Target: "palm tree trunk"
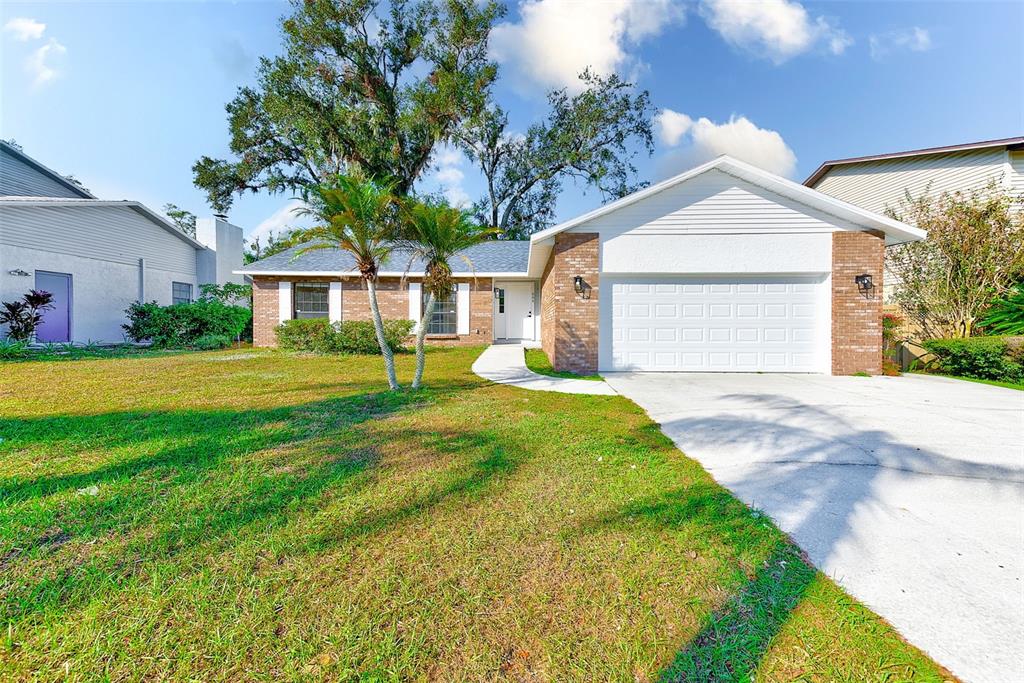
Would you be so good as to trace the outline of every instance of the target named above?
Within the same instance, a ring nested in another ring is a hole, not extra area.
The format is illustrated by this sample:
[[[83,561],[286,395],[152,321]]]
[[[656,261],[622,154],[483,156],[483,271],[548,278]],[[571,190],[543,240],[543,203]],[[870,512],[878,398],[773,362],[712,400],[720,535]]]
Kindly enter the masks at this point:
[[[431,315],[434,302],[434,297],[433,293],[428,291],[423,313],[417,330],[416,341],[416,369],[412,386],[413,390],[419,388],[421,384],[425,366],[425,339],[427,326]]]
[[[390,390],[399,390],[400,386],[397,381],[393,354],[385,339],[383,324],[378,304],[375,281],[371,279],[367,279],[368,296],[375,330],[379,346],[383,357]]]

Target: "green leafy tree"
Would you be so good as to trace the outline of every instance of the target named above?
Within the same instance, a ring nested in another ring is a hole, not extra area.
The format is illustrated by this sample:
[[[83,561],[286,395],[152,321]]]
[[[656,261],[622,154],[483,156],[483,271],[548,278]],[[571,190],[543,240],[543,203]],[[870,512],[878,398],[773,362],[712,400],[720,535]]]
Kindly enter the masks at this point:
[[[163,208],[166,215],[179,230],[192,237],[195,238],[196,234],[196,216],[192,213],[179,207],[172,203],[166,203]]]
[[[320,249],[339,249],[349,252],[355,259],[356,267],[367,286],[369,303],[378,343],[383,357],[390,390],[400,389],[396,378],[393,353],[387,341],[378,303],[376,288],[379,267],[393,252],[395,239],[398,235],[398,201],[393,193],[394,187],[373,182],[358,176],[339,176],[333,183],[314,186],[306,189],[303,194],[305,206],[300,212],[313,217],[319,224],[304,231],[310,243],[298,250],[297,255]]]
[[[549,112],[545,120],[531,125],[523,136],[510,133],[507,114],[495,104],[460,127],[458,137],[462,147],[481,172],[486,182],[486,196],[475,206],[481,221],[500,229],[506,238],[521,239],[551,224],[557,197],[564,181],[570,180],[596,188],[605,199],[620,198],[647,184],[633,181],[637,170],[633,164],[637,151],[636,143],[650,154],[653,150],[651,120],[653,112],[647,91],[636,93],[631,84],[614,75],[602,77],[587,70],[579,76],[585,87],[582,92],[571,96],[565,88],[548,93]]]
[[[899,208],[889,211],[890,216],[928,231],[927,239],[891,247],[886,251],[886,267],[895,279],[893,297],[909,318],[917,323],[926,337],[968,337],[974,334],[980,317],[993,298],[1001,296],[1024,275],[1024,213],[1014,209],[1014,198],[992,182],[987,188],[970,192],[944,193],[935,198],[926,193],[916,198],[907,193]]]
[[[417,363],[412,388],[420,388],[425,366],[425,341],[426,331],[436,300],[450,294],[455,285],[450,262],[457,257],[462,258],[472,269],[472,261],[462,252],[475,245],[494,237],[498,230],[481,225],[474,220],[472,212],[454,208],[442,203],[410,201],[405,203],[402,213],[402,226],[400,244],[409,250],[413,259],[421,260],[424,264],[423,290],[426,296],[416,334],[416,357]]]
[[[469,0],[394,0],[380,7],[375,0],[292,0],[293,13],[281,23],[285,49],[280,57],[260,59],[256,87],[242,87],[228,107],[233,161],[203,157],[193,167],[195,184],[206,191],[211,207],[226,211],[236,193],[297,191],[331,181],[336,176],[357,170],[366,176],[391,183],[398,194],[406,195],[426,168],[436,142],[449,138],[462,121],[481,112],[497,69],[487,56],[487,42],[492,23],[504,11],[500,5]]]

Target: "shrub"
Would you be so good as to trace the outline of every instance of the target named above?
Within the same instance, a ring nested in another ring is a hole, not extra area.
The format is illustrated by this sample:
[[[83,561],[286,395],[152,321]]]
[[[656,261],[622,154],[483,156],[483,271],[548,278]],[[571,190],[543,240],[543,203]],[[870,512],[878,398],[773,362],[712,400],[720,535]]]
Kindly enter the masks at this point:
[[[332,324],[324,318],[287,320],[275,329],[280,348],[287,350],[309,351],[324,353],[380,354],[380,351],[372,321],[348,321]],[[405,341],[410,335],[414,322],[407,320],[385,320],[383,324],[386,342],[393,351],[401,351]]]
[[[201,299],[195,302],[161,306],[154,302],[145,303],[135,302],[126,311],[130,322],[122,326],[128,337],[135,341],[151,341],[156,347],[176,347],[193,346],[200,337],[223,336],[233,340],[241,334],[251,319],[251,310],[245,307],[227,305],[215,300]]]
[[[288,320],[275,328],[279,347],[286,350],[299,351],[313,351],[324,350],[329,338],[333,333],[333,329],[328,320],[321,318],[299,319]]]
[[[936,356],[935,364],[940,371],[957,376],[1013,382],[1024,382],[1024,365],[1021,364],[1017,346],[1010,346],[1005,338],[993,336],[949,339],[934,339],[923,342],[923,347]]]
[[[20,300],[0,303],[0,324],[8,324],[8,338],[17,341],[30,341],[42,319],[42,311],[53,309],[53,295],[47,291],[32,290],[24,294]]]
[[[226,348],[231,345],[232,339],[225,335],[205,335],[195,340],[193,344],[196,349],[203,350],[216,350]]]
[[[0,339],[0,360],[24,358],[29,354],[29,346],[27,341],[11,339]]]
[[[1005,335],[1024,335],[1024,285],[1017,284],[1005,298],[997,298],[991,303],[986,315],[980,323],[991,333]]]

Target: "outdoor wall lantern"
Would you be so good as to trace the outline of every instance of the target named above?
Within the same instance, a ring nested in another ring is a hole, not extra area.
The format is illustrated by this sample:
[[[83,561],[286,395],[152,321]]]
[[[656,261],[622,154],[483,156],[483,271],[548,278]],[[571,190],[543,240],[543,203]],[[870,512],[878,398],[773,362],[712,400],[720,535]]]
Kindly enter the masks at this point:
[[[874,287],[872,280],[872,276],[869,274],[861,274],[855,276],[854,280],[860,292],[865,293],[869,293]]]
[[[584,284],[582,276],[578,275],[574,277],[574,291],[578,294],[582,294],[584,291]]]

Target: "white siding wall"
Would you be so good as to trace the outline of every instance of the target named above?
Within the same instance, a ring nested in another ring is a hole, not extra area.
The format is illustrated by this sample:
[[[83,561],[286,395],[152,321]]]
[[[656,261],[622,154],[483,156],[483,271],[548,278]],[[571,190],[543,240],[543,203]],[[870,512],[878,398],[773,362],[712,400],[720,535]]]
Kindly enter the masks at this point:
[[[58,207],[36,206],[0,206],[0,245],[14,246],[98,259],[135,266],[140,258],[144,258],[150,268],[190,274],[191,280],[196,278],[196,248],[158,226],[129,207],[64,206]]]
[[[815,185],[815,189],[860,207],[880,213],[889,208],[897,209],[907,190],[915,197],[927,192],[933,195],[958,190],[962,191],[984,187],[991,181],[1011,182],[1008,171],[1009,166],[1006,148],[999,148],[946,154],[875,161],[843,165],[833,168]]]
[[[34,288],[36,270],[40,270],[72,274],[72,339],[78,342],[96,341],[119,342],[123,340],[122,322],[127,322],[123,311],[139,297],[139,266],[137,260],[131,264],[0,244],[0,300],[9,301],[18,298],[28,290]],[[194,271],[175,271],[156,268],[147,262],[145,270],[145,299],[167,305],[172,303],[172,281],[192,283],[194,296],[198,295]],[[30,276],[15,276],[8,272],[17,269],[28,272]]]
[[[79,198],[85,195],[76,192],[42,172],[33,167],[28,165],[0,147],[0,196],[25,196],[48,197]]]
[[[1011,169],[1010,178],[1010,183],[1013,193],[1019,198],[1024,196],[1024,151],[1010,152],[1009,160]]]
[[[639,274],[778,273],[828,273],[831,269],[831,233],[839,229],[855,229],[846,222],[763,189],[718,170],[712,170],[640,201],[577,226],[573,232],[598,232],[601,238],[601,273]]]

